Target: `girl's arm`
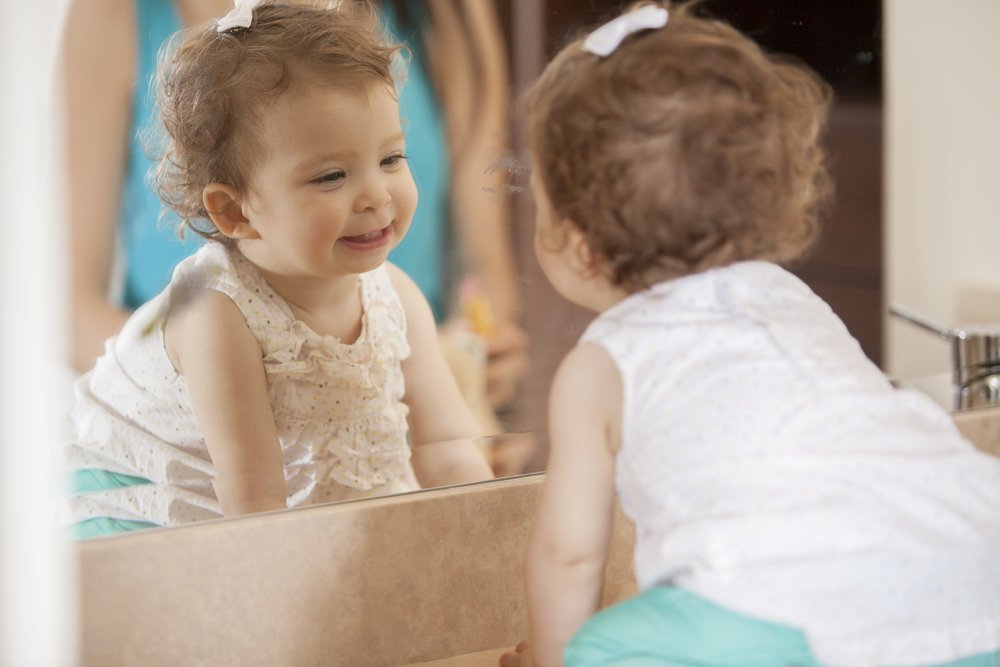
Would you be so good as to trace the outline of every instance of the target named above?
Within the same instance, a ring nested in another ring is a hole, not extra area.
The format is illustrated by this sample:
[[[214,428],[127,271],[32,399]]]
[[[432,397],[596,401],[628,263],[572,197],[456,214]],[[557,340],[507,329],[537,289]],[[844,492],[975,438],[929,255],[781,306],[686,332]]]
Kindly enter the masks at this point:
[[[432,312],[425,298],[412,280],[396,267],[388,264],[390,275],[403,305],[407,321],[407,335],[412,354],[402,365],[406,386],[404,401],[410,408],[410,426],[413,445],[413,467],[419,482],[424,488],[493,478],[491,470],[474,439],[483,435],[466,403],[442,354]]]
[[[528,546],[526,562],[527,597],[530,628],[530,648],[537,667],[561,666],[563,649],[580,626],[599,608],[614,507],[614,453],[618,448],[622,391],[620,377],[614,364],[603,348],[584,342],[572,350],[563,361],[553,381],[549,404],[550,451],[540,510]]]
[[[69,4],[61,39],[59,84],[61,97],[59,134],[65,137],[64,163],[67,192],[67,212],[70,243],[71,362],[78,371],[90,369],[101,350],[106,339],[117,332],[128,316],[127,312],[111,303],[108,295],[115,233],[128,137],[135,55],[134,13],[131,0],[75,0]]]
[[[193,406],[215,469],[214,487],[223,512],[227,516],[285,508],[287,504],[282,454],[267,392],[261,349],[238,308],[228,297],[214,290],[193,289],[170,312],[166,326],[165,338],[168,354],[175,367],[187,382]]]

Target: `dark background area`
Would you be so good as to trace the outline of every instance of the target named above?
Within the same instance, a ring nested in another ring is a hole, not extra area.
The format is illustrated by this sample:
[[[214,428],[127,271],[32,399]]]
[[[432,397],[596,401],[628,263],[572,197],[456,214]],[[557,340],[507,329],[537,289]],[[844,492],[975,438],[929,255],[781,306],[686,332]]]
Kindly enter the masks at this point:
[[[846,96],[880,99],[882,55],[881,28],[882,9],[879,0],[837,0],[833,2],[818,2],[810,0],[704,0],[699,11],[703,14],[725,21],[751,37],[767,50],[797,55],[834,86],[838,93]],[[549,0],[545,3],[546,53],[550,57],[565,43],[588,29],[616,15],[627,3],[606,0]]]

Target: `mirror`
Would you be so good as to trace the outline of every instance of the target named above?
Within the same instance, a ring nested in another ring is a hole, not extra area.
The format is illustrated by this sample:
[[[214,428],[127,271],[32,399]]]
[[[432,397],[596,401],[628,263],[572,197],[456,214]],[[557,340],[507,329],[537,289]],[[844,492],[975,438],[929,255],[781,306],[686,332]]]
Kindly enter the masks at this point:
[[[707,0],[705,9],[755,37],[766,48],[799,56],[834,85],[837,100],[831,115],[828,142],[838,193],[837,204],[818,247],[795,271],[835,308],[875,363],[882,363],[882,211],[881,207],[882,123],[882,8],[877,0],[846,0],[833,6],[789,0]],[[511,211],[511,236],[522,306],[522,323],[530,341],[531,366],[515,398],[497,413],[497,434],[480,442],[481,448],[503,453],[498,474],[517,474],[543,470],[546,453],[545,420],[548,387],[557,364],[593,316],[562,301],[548,285],[535,262],[532,247],[533,206],[523,188],[512,187],[506,202]],[[508,53],[511,86],[515,96],[536,76],[546,61],[567,38],[611,15],[624,3],[617,0],[592,0],[586,4],[567,0],[493,0]],[[465,263],[452,252],[444,273],[448,282],[459,283]],[[523,152],[523,131],[519,118],[509,118],[514,154]],[[523,175],[511,174],[512,185],[523,185]],[[496,161],[497,150],[485,150],[482,154]]]

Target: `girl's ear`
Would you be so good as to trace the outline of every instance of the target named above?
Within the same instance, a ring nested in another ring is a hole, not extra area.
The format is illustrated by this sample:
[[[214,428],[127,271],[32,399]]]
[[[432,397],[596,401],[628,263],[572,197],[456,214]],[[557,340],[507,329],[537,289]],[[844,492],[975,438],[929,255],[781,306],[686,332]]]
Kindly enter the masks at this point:
[[[584,233],[575,222],[567,218],[562,223],[566,231],[566,240],[568,247],[571,267],[581,275],[586,276],[592,275],[595,271],[596,265],[594,254],[587,241]]]
[[[259,239],[260,235],[245,216],[238,201],[238,192],[233,186],[221,183],[209,183],[203,190],[203,203],[210,218],[218,230],[225,236],[232,239]]]

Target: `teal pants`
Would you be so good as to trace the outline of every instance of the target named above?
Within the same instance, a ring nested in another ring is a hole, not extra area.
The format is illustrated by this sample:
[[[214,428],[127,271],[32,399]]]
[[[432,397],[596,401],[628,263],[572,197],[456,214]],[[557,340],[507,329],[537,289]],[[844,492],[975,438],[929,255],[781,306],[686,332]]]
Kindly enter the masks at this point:
[[[565,649],[564,658],[567,667],[823,667],[813,655],[802,632],[794,628],[752,618],[727,610],[683,589],[672,587],[657,587],[601,611],[584,624]],[[926,665],[920,667],[1000,667],[1000,651],[991,654],[971,657],[940,665]]]

